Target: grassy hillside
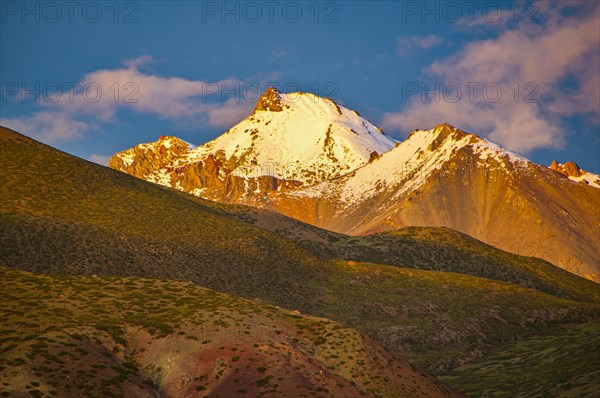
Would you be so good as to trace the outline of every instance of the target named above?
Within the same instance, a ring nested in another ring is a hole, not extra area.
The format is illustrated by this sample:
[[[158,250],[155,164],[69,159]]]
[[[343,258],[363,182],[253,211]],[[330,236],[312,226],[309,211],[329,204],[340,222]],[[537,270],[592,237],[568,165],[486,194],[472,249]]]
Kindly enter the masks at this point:
[[[201,281],[205,286],[250,297],[260,297],[269,302],[288,307],[310,308],[317,293],[306,285],[288,289],[289,274],[295,274],[308,280],[318,278],[322,271],[318,259],[309,256],[291,240],[220,213],[213,208],[211,202],[196,203],[170,190],[82,160],[2,129],[0,150],[2,166],[0,197],[2,201],[2,253],[5,264],[33,271],[79,274],[103,273],[108,274],[180,278]]]
[[[280,235],[289,237],[314,254],[324,259],[331,257],[357,261],[370,262],[409,268],[455,272],[513,283],[565,298],[582,301],[600,301],[600,290],[596,284],[556,267],[544,260],[534,257],[527,257],[505,252],[462,233],[443,227],[409,227],[396,231],[363,236],[349,236],[321,229],[272,212],[241,206],[224,206],[220,209],[226,214],[235,215],[238,219],[252,222],[261,227],[276,232]]]
[[[477,248],[476,259],[483,258],[489,273],[497,263],[511,283],[456,273],[413,269],[428,263],[433,270],[438,262],[445,264],[438,269],[457,271],[446,267],[476,267],[478,262],[465,260],[473,255],[468,250],[434,237],[411,242],[391,253],[393,239],[406,239],[402,236],[392,236],[385,246],[366,241],[358,245],[319,230],[298,229],[305,239],[279,230],[260,228],[262,220],[235,208],[194,198],[70,156],[5,129],[0,129],[2,166],[0,197],[3,204],[0,215],[1,255],[5,265],[24,270],[55,274],[113,275],[184,279],[212,289],[335,320],[369,335],[391,351],[409,359],[420,367],[437,372],[472,360],[493,348],[523,338],[549,335],[564,325],[586,322],[599,317],[596,285],[567,274],[553,280],[531,269],[518,269],[522,257],[512,265]],[[371,264],[386,257],[400,256],[411,269]],[[336,254],[351,249],[363,253],[353,261],[335,259]],[[528,288],[528,283],[538,283],[540,291]],[[457,262],[445,261],[453,252]],[[440,252],[442,243],[449,248]]]
[[[600,358],[597,351],[600,346],[600,322],[586,324],[562,328],[550,336],[538,337],[515,342],[498,348],[469,364],[461,366],[442,376],[441,379],[454,385],[472,397],[540,397],[544,396],[561,397],[600,397]]]
[[[346,325],[361,330],[420,366],[434,372],[472,360],[493,346],[534,335],[552,334],[554,329],[563,324],[597,319],[599,305],[590,303],[578,303],[548,295],[507,283],[453,273],[414,270],[364,263],[337,261],[338,267],[318,284],[327,294],[327,299],[319,313],[326,317],[342,321]]]
[[[0,268],[3,334],[0,343],[0,396],[58,396],[147,397],[165,396],[174,397],[196,396],[225,397],[325,397],[336,396],[359,397],[442,397],[459,396],[432,378],[419,374],[407,363],[393,356],[371,340],[326,319],[311,317],[204,289],[187,282],[129,278],[47,276]]]

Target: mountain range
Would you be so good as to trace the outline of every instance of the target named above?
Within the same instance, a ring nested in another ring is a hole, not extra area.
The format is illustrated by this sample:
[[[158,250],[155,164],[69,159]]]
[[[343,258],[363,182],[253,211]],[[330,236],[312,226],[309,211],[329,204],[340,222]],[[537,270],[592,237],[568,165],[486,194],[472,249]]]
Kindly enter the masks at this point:
[[[34,396],[269,397],[434,397],[595,396],[600,389],[600,374],[595,348],[600,342],[600,285],[573,274],[584,268],[560,268],[525,245],[526,253],[464,232],[468,228],[494,229],[524,239],[532,233],[519,220],[527,220],[533,230],[577,233],[592,242],[596,197],[595,177],[572,162],[542,167],[476,136],[446,125],[416,132],[400,143],[357,114],[331,101],[306,93],[283,94],[271,88],[261,97],[252,115],[216,140],[198,147],[170,135],[119,153],[110,160],[110,169],[70,155],[0,126],[0,257],[2,339],[0,343],[0,395]],[[460,215],[485,219],[461,221]]]
[[[0,311],[5,333],[0,343],[0,370],[4,393],[70,396],[94,390],[100,395],[149,394],[184,396],[192,390],[209,396],[288,395],[290,390],[308,386],[306,396],[459,396],[458,390],[473,396],[511,396],[551,390],[561,394],[591,394],[598,389],[598,365],[590,347],[598,342],[599,286],[562,270],[543,260],[507,253],[449,228],[414,227],[363,236],[350,236],[318,228],[268,210],[206,200],[73,157],[7,129],[0,128],[2,171],[0,225],[2,268],[2,293],[7,301]],[[210,324],[213,332],[231,334],[230,327],[265,322],[263,317],[292,332],[250,343],[206,341],[197,326]],[[562,365],[572,352],[580,353],[566,373]],[[198,356],[205,359],[196,370],[184,366]],[[78,376],[79,383],[57,380],[57,374]],[[487,381],[473,384],[472,372],[485,373]],[[381,368],[399,366],[399,373],[383,374]],[[513,361],[528,357],[536,353],[536,363]],[[195,285],[225,293],[220,297]]]
[[[119,153],[110,160],[110,166],[155,183],[166,185],[210,199],[227,202],[258,200],[265,192],[290,190],[302,186],[308,186],[346,174],[394,147],[396,141],[382,133],[380,129],[357,114],[326,98],[322,98],[309,93],[282,94],[270,87],[259,99],[253,113],[247,118],[213,141],[196,147],[175,137],[163,136],[157,142],[139,145],[129,150]]]
[[[318,227],[343,234],[361,236],[415,226],[451,228],[506,251],[526,256],[541,258],[565,270],[594,281],[600,281],[600,241],[598,237],[600,214],[600,177],[582,170],[571,161],[562,166],[554,161],[550,168],[532,162],[476,135],[467,133],[447,124],[440,124],[429,130],[415,130],[402,143],[390,137],[360,115],[328,99],[305,93],[284,94],[270,87],[260,98],[251,115],[216,139],[196,147],[173,136],[161,136],[157,142],[139,145],[114,155],[109,162],[110,167],[146,180],[214,201],[268,209]]]

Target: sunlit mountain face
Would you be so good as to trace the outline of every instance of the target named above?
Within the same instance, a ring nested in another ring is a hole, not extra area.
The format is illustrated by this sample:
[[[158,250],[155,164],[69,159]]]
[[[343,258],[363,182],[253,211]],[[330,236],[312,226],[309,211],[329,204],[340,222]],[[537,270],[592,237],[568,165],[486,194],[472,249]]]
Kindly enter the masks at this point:
[[[553,163],[550,168],[535,163],[476,135],[467,133],[447,124],[440,124],[430,130],[415,130],[405,141],[396,141],[353,111],[337,105],[331,100],[304,93],[282,94],[271,87],[261,96],[253,113],[221,136],[197,147],[174,137],[162,137],[156,142],[140,145],[118,153],[111,158],[110,166],[140,178],[183,191],[202,198],[269,209],[319,227],[346,234],[363,235],[413,226],[449,227],[513,253],[543,258],[559,267],[591,280],[600,280],[600,270],[597,262],[599,247],[594,235],[598,213],[599,177],[569,163],[564,166]]]
[[[295,398],[600,397],[600,238],[600,3],[587,1],[417,2],[406,1],[228,2],[177,1],[173,2],[2,2],[0,9],[0,203],[0,397]]]

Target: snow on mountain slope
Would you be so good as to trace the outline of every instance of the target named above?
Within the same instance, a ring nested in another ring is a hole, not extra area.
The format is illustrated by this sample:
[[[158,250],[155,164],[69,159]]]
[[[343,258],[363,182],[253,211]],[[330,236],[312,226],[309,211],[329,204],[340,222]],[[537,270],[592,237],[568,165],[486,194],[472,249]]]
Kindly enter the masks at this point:
[[[595,188],[600,188],[600,175],[595,174],[588,172],[586,172],[580,176],[576,177],[577,176],[569,176],[569,179],[576,182],[580,183],[582,182],[585,184]]]
[[[342,203],[353,206],[385,191],[390,191],[393,198],[397,198],[418,188],[425,183],[429,175],[435,171],[443,168],[446,162],[450,161],[457,150],[468,146],[479,159],[484,160],[491,158],[498,160],[500,164],[510,163],[514,165],[531,163],[526,159],[479,137],[466,133],[446,124],[441,124],[430,130],[416,130],[404,141],[400,143],[394,149],[372,162],[339,179],[289,193],[293,195],[315,197],[334,194],[338,196]]]
[[[577,183],[543,166],[530,161],[486,140],[444,124],[430,130],[417,130],[395,148],[349,174],[311,186],[272,194],[264,207],[328,230],[355,235],[362,235],[413,226],[447,227],[467,234],[503,250],[542,258],[569,271],[600,282],[600,247],[595,238],[600,218],[600,191],[583,183]]]
[[[346,173],[368,162],[373,151],[379,156],[393,148],[396,141],[382,133],[381,129],[361,117],[355,112],[338,105],[326,98],[322,98],[309,93],[283,94],[270,87],[262,96],[253,114],[214,140],[199,147],[177,161],[175,166],[202,160],[209,155],[220,153],[227,159],[234,159],[235,167],[232,173],[237,176],[251,178],[268,175],[285,180],[296,180],[308,185]]]
[[[251,115],[216,139],[195,148],[188,143],[173,137],[163,137],[155,143],[142,144],[114,155],[109,163],[110,167],[156,183],[184,191],[208,199],[235,202],[255,200],[270,191],[278,191],[311,185],[346,174],[376,158],[395,147],[397,141],[387,136],[376,126],[364,119],[357,113],[335,103],[331,100],[308,93],[282,94],[273,87],[264,92]]]

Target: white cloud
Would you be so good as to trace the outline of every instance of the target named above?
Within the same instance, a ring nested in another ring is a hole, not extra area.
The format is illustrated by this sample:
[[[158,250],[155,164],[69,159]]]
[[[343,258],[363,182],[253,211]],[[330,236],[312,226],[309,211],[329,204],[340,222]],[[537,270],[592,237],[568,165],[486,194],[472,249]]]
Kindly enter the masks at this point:
[[[120,68],[100,70],[85,75],[71,95],[66,87],[58,100],[41,102],[42,109],[29,116],[1,120],[2,124],[49,143],[74,138],[98,125],[116,121],[119,111],[125,109],[157,116],[171,121],[177,125],[191,127],[209,126],[221,129],[230,127],[244,118],[251,110],[255,102],[243,99],[243,82],[234,78],[213,82],[186,79],[177,77],[164,77],[139,71],[141,66],[152,60],[150,56],[143,56],[138,58],[124,62],[125,66]]]
[[[89,127],[87,123],[75,119],[66,113],[58,112],[39,111],[29,116],[18,118],[0,118],[0,124],[16,131],[24,133],[43,142],[51,142],[70,139],[80,136]]]
[[[427,49],[437,45],[442,42],[442,38],[434,34],[430,34],[425,36],[411,35],[403,35],[398,37],[396,43],[396,50],[399,55],[408,55],[414,51],[418,49]]]
[[[136,58],[126,60],[122,63],[130,69],[136,69],[140,66],[147,64],[155,60],[154,59],[154,58],[149,55],[143,55]]]
[[[90,161],[98,164],[104,166],[108,166],[108,163],[110,159],[110,156],[101,155],[97,154],[91,154],[89,158]]]
[[[231,98],[224,103],[217,106],[214,106],[207,110],[208,118],[208,123],[213,126],[218,126],[231,127],[238,123],[251,113],[255,105],[253,102],[247,101],[240,101],[234,98]]]
[[[563,143],[565,134],[560,125],[560,116],[585,115],[597,122],[600,109],[600,98],[597,93],[600,83],[600,29],[599,6],[590,11],[586,5],[584,14],[579,13],[562,16],[560,8],[545,7],[545,25],[523,23],[512,29],[505,28],[496,38],[468,43],[461,51],[446,59],[434,62],[426,71],[431,78],[449,86],[449,82],[457,82],[464,92],[455,102],[452,95],[443,96],[439,101],[423,101],[420,95],[415,95],[401,111],[385,114],[381,126],[389,130],[399,129],[405,132],[418,128],[429,128],[439,122],[448,122],[475,133],[482,134],[510,149],[525,153],[536,148],[547,147],[560,147]],[[487,83],[497,84],[502,90],[502,97],[496,103],[486,99],[480,89]],[[471,100],[467,94],[466,82],[479,83],[479,88]],[[519,96],[515,99],[515,84],[519,84]],[[569,79],[576,84],[565,84],[565,79]],[[432,89],[433,85],[429,84],[426,89]],[[526,102],[530,98],[537,102]]]

